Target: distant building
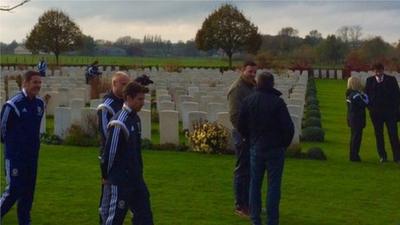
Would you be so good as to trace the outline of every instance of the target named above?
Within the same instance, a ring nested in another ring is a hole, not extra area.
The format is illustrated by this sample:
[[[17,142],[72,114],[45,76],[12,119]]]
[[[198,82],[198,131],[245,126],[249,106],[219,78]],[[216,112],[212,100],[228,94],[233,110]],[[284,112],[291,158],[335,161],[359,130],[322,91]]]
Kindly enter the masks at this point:
[[[14,54],[24,55],[31,54],[33,53],[29,51],[25,46],[21,45],[20,45],[18,46],[14,49]]]

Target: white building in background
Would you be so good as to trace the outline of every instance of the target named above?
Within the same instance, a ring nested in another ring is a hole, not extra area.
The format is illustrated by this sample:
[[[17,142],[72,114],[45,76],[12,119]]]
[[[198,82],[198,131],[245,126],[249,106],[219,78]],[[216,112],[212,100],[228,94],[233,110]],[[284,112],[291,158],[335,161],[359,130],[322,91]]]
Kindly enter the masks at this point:
[[[14,54],[24,55],[31,54],[33,53],[29,51],[25,46],[21,45],[20,45],[18,46],[14,49]]]

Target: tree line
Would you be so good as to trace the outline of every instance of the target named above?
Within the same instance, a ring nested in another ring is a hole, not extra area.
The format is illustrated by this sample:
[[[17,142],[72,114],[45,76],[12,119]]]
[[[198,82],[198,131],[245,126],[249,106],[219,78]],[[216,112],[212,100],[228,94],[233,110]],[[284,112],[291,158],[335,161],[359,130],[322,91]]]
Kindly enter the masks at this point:
[[[340,27],[335,34],[329,34],[325,39],[318,30],[311,30],[304,38],[299,36],[299,31],[292,27],[283,27],[276,35],[262,34],[258,31],[258,27],[246,18],[236,6],[229,4],[223,4],[206,18],[201,27],[197,32],[194,39],[185,42],[181,41],[173,43],[169,40],[162,39],[160,35],[146,35],[141,39],[129,36],[120,37],[114,42],[106,40],[96,40],[91,36],[83,34],[79,28],[63,11],[54,9],[49,10],[39,17],[38,21],[27,36],[23,44],[35,54],[41,52],[54,53],[58,63],[58,55],[63,54],[88,56],[107,55],[161,57],[194,57],[227,56],[231,67],[232,58],[242,59],[247,58],[254,58],[262,68],[283,68],[306,69],[314,66],[343,67],[352,70],[365,70],[374,62],[379,61],[385,63],[391,69],[400,70],[400,40],[396,43],[388,43],[378,36],[374,37],[363,38],[362,27],[357,25]],[[0,50],[3,54],[12,53],[18,44],[14,41],[9,44],[0,43]]]

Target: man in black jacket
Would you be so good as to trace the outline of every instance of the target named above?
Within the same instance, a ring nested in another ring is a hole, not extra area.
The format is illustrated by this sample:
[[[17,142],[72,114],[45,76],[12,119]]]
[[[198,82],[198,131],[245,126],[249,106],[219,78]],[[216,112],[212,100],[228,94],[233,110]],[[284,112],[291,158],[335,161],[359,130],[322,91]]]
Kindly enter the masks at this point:
[[[369,109],[372,122],[374,127],[376,139],[377,148],[381,163],[387,162],[387,155],[385,149],[383,131],[384,124],[386,124],[393,153],[393,160],[398,163],[400,163],[400,148],[397,123],[400,101],[400,92],[398,84],[395,77],[384,74],[384,67],[380,62],[372,66],[375,71],[375,76],[372,76],[367,79],[365,91],[369,98]]]
[[[260,216],[261,208],[261,188],[265,170],[267,170],[268,185],[267,202],[267,207],[268,225],[279,225],[279,209],[281,182],[282,173],[283,171],[285,150],[290,144],[294,134],[294,126],[285,103],[280,97],[281,93],[277,90],[273,88],[274,84],[274,78],[272,74],[266,72],[259,75],[257,82],[257,88],[256,92],[245,99],[239,116],[238,127],[240,133],[250,144],[250,214],[253,225],[261,225],[261,220]]]

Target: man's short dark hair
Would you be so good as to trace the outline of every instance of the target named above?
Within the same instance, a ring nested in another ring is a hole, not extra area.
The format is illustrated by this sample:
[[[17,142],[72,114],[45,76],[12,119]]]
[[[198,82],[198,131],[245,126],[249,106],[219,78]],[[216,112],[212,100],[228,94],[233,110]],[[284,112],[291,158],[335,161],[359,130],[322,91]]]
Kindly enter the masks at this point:
[[[129,83],[124,87],[123,92],[123,96],[125,100],[129,95],[131,98],[135,98],[137,95],[137,94],[141,93],[145,94],[149,92],[148,88],[145,87],[138,83],[134,81]]]
[[[384,65],[381,63],[375,63],[374,65],[373,63],[372,69],[375,70],[384,70]]]
[[[253,61],[246,61],[243,63],[243,67],[241,68],[246,68],[248,66],[257,66],[257,64]]]
[[[34,76],[41,76],[41,74],[37,71],[30,71],[32,70],[25,72],[25,74],[23,76],[23,80],[29,82],[32,78]]]
[[[266,89],[270,89],[274,87],[274,77],[271,73],[267,72],[264,72],[259,75],[258,76],[257,83],[257,87],[259,88]]]

